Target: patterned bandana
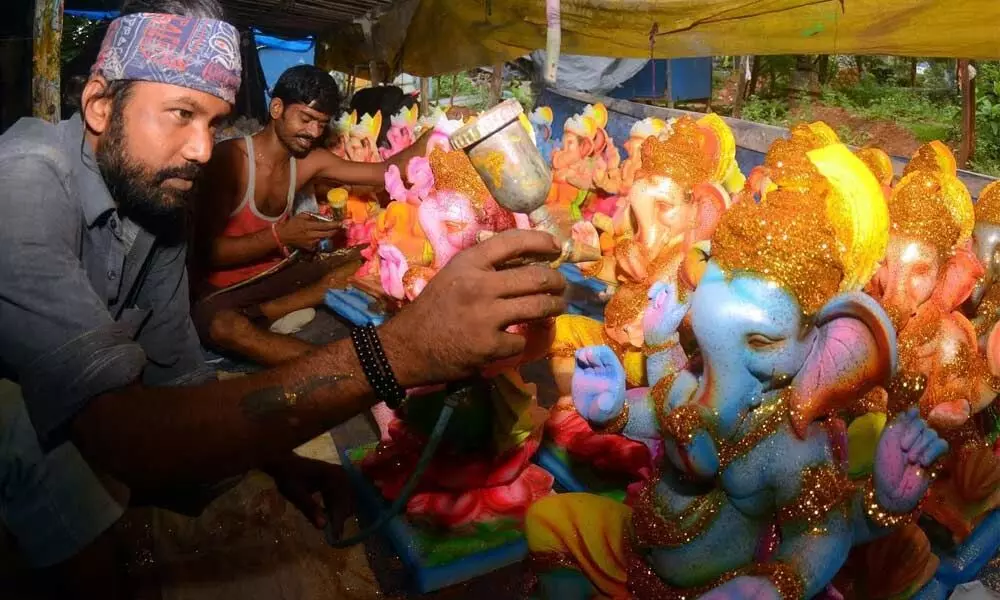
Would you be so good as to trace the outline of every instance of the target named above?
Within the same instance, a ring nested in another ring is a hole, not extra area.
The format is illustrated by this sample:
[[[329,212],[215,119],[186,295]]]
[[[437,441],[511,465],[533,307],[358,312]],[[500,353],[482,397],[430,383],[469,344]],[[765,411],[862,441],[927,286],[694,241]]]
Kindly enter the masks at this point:
[[[185,87],[214,95],[230,103],[234,103],[241,79],[241,64],[238,32],[232,25],[218,20],[149,13],[137,13],[120,17],[112,22],[108,29],[92,73],[103,75],[108,81],[121,80],[135,80],[165,83]]]

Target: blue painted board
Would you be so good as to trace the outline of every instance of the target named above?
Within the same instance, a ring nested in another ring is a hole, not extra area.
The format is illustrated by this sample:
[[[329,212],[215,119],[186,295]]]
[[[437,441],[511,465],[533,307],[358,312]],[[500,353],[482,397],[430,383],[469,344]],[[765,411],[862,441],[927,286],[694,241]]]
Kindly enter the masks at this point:
[[[712,81],[712,57],[698,58],[658,59],[651,60],[634,76],[609,93],[610,97],[628,100],[639,98],[666,98],[667,65],[671,62],[671,96],[674,101],[699,100],[710,98]]]

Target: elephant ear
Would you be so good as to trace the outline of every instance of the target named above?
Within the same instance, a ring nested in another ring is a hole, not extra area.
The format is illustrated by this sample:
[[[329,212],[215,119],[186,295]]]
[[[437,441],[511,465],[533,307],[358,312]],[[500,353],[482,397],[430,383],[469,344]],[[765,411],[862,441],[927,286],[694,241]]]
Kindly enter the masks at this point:
[[[956,310],[972,293],[978,280],[985,275],[985,267],[969,247],[961,247],[956,249],[945,265],[944,273],[934,290],[932,298],[939,307],[949,312]]]
[[[844,407],[862,397],[876,385],[887,385],[897,369],[896,336],[891,321],[879,304],[866,294],[849,292],[834,297],[814,317],[816,332],[813,345],[802,367],[791,383],[790,416],[796,433],[802,438],[811,423]]]
[[[694,186],[692,190],[692,200],[696,206],[697,214],[695,226],[689,233],[689,245],[705,240],[710,240],[727,207],[728,199],[728,194],[720,187],[708,182],[703,182]]]

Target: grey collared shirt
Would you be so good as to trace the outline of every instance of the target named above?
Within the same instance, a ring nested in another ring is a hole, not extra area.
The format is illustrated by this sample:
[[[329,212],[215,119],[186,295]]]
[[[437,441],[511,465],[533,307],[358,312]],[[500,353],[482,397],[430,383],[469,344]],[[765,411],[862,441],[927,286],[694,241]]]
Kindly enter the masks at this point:
[[[54,125],[35,119],[22,119],[0,137],[0,376],[19,381],[34,427],[47,446],[62,442],[63,429],[90,399],[138,381],[146,385],[178,385],[210,378],[190,315],[184,244],[165,244],[137,225],[122,221],[98,169],[89,145],[83,143],[83,124],[78,116]]]

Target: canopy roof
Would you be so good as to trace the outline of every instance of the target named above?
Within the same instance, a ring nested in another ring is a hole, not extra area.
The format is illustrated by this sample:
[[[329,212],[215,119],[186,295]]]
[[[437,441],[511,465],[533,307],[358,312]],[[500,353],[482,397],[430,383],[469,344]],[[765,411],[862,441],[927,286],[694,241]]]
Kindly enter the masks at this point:
[[[351,27],[354,20],[367,15],[376,17],[394,4],[399,4],[394,0],[219,0],[225,9],[228,20],[240,28],[256,27],[269,33],[298,38],[334,30],[345,25]],[[122,6],[122,0],[65,0],[65,8],[80,11],[116,12]]]
[[[628,58],[657,58],[755,54],[845,54],[1000,59],[1000,36],[996,35],[1000,3],[995,0],[561,0],[562,53]],[[423,76],[436,75],[513,59],[546,46],[545,0],[221,0],[234,24],[288,36],[320,35],[316,61],[325,67],[347,71],[366,66],[371,58],[390,66],[390,70]],[[67,0],[67,8],[101,10],[118,9],[121,0]],[[375,22],[367,39],[357,19],[366,15]]]
[[[996,33],[1000,2],[993,0],[561,0],[562,53],[631,58],[657,58],[757,54],[845,54],[1000,59],[1000,37]],[[546,45],[545,1],[541,0],[402,0],[384,17],[374,31],[377,58],[401,71],[424,77],[513,59]],[[368,59],[363,38],[343,28],[321,38],[319,54],[332,67],[349,68]]]

